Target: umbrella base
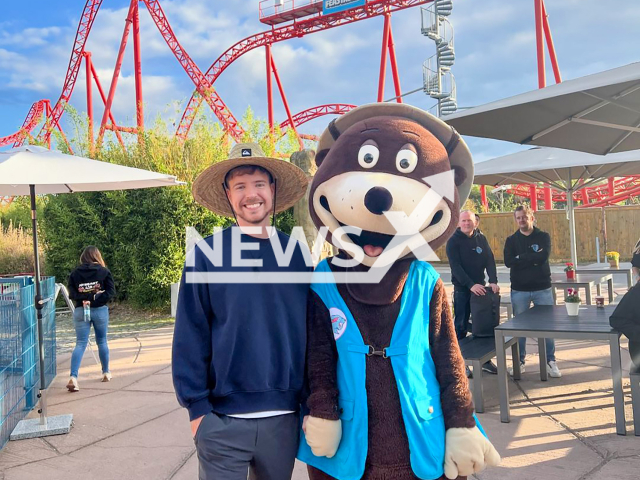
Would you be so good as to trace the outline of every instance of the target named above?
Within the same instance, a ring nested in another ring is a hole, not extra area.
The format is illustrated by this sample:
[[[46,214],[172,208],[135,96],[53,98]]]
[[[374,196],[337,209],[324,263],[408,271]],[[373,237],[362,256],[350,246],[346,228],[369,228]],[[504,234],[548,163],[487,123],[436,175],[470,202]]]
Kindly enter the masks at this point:
[[[41,437],[65,434],[69,433],[73,422],[73,414],[66,414],[57,416],[47,417],[47,425],[40,425],[40,417],[23,420],[19,422],[13,431],[10,436],[10,440],[18,440]]]

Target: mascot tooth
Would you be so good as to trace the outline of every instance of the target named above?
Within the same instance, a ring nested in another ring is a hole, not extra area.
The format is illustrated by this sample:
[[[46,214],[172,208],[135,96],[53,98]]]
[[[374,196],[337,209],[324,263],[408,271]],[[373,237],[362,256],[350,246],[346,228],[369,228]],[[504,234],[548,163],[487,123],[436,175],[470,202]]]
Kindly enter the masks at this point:
[[[422,110],[403,104],[384,103],[361,106],[331,122],[320,138],[316,160],[318,168],[310,189],[309,206],[314,225],[328,229],[328,240],[340,249],[339,259],[361,258],[360,264],[351,267],[328,259],[318,264],[316,279],[309,299],[307,361],[309,395],[298,457],[308,465],[311,480],[398,480],[463,478],[501,460],[474,415],[472,399],[442,280],[427,260],[434,259],[433,251],[446,242],[457,226],[460,207],[468,197],[473,177],[473,163],[467,146],[453,128]],[[376,283],[362,280],[382,266],[386,268],[382,280]]]

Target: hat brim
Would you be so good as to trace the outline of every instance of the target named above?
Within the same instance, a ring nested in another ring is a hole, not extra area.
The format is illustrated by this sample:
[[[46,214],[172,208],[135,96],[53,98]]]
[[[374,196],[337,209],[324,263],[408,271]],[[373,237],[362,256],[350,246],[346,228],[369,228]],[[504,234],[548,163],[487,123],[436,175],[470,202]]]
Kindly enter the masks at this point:
[[[288,209],[304,196],[308,186],[309,180],[301,169],[287,161],[268,157],[247,157],[243,158],[232,158],[217,163],[209,167],[198,176],[192,187],[192,193],[196,201],[218,215],[232,217],[233,213],[227,198],[223,184],[227,173],[234,168],[245,165],[255,165],[264,168],[270,172],[276,184],[276,199],[275,212],[279,213]]]
[[[453,128],[438,118],[420,109],[407,104],[391,103],[384,103],[364,104],[335,119],[334,126],[341,134],[358,122],[374,117],[385,116],[405,118],[417,122],[431,132],[444,146],[448,145],[453,135],[458,135]],[[474,167],[472,157],[468,147],[461,137],[460,140],[449,156],[451,166],[462,168],[466,173],[466,177],[462,183],[457,186],[460,206],[464,205],[469,195],[474,180]],[[318,153],[330,148],[336,142],[328,127],[321,135],[318,144]]]

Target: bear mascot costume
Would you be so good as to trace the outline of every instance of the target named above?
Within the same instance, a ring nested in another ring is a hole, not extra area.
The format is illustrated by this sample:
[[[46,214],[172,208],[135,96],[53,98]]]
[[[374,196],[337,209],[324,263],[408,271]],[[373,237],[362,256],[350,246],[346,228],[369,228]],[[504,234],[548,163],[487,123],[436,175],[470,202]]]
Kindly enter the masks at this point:
[[[436,117],[406,104],[379,103],[361,106],[332,121],[320,137],[316,159],[318,169],[309,191],[310,214],[316,226],[341,253],[320,263],[314,273],[308,309],[307,369],[309,393],[298,458],[308,464],[310,480],[399,480],[460,478],[499,463],[500,457],[477,422],[443,282],[426,259],[435,259],[434,250],[445,243],[456,229],[461,205],[467,200],[473,178],[473,164],[469,150],[456,131]],[[374,282],[369,278],[382,270],[382,279]]]

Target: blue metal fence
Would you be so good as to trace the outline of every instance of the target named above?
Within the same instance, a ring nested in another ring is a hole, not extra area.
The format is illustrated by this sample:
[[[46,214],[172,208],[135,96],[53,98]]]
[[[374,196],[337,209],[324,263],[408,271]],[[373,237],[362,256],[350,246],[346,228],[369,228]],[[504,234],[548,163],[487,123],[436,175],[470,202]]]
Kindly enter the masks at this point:
[[[38,354],[36,313],[34,308],[35,286],[31,277],[19,277],[7,279],[0,279],[0,449],[8,441],[10,434],[20,420],[22,420],[37,403],[37,394],[40,387],[40,370]],[[56,374],[55,288],[55,278],[47,277],[41,282],[44,307],[42,311],[45,354],[45,388],[49,386]]]

